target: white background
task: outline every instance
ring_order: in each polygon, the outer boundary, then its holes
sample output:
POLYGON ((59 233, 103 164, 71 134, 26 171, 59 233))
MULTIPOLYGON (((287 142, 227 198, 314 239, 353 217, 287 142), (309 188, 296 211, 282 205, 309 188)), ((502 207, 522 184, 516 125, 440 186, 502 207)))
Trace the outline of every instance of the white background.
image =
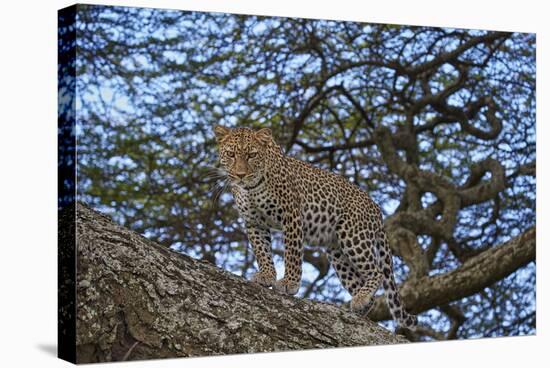
MULTIPOLYGON (((57 9, 71 5, 69 1, 5 1, 0 10, 0 184, 0 363, 3 367, 25 366, 56 367, 70 364, 56 359, 57 244, 56 192, 57 148, 56 135, 57 9)), ((541 239, 547 238, 546 226, 548 177, 545 173, 545 161, 548 157, 548 120, 549 86, 549 43, 548 10, 544 9, 545 0, 501 1, 462 0, 458 1, 390 0, 367 1, 243 0, 116 1, 96 1, 95 4, 149 6, 167 8, 376 22, 533 32, 537 32, 537 99, 538 169, 537 218, 538 228, 537 245, 537 336, 438 343, 429 343, 302 352, 261 354, 224 357, 117 363, 121 367, 198 367, 227 366, 317 367, 350 365, 357 366, 386 366, 461 367, 497 366, 502 367, 537 366, 549 356, 548 312, 548 256, 541 239)))

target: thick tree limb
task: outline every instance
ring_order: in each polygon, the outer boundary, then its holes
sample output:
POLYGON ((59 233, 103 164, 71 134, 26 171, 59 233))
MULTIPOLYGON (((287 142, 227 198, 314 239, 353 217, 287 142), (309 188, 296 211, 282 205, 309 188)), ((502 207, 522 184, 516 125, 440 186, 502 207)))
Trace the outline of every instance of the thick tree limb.
MULTIPOLYGON (((403 286, 400 294, 405 306, 413 313, 417 314, 435 307, 446 305, 451 302, 474 294, 493 284, 531 262, 535 261, 536 245, 536 229, 532 227, 520 235, 498 246, 491 248, 468 260, 461 266, 445 274, 417 279, 403 286)), ((378 298, 369 316, 372 320, 383 320, 391 318, 384 299, 378 298)))
POLYGON ((461 200, 463 206, 468 206, 474 204, 481 203, 496 197, 498 193, 505 189, 506 183, 504 168, 501 163, 494 159, 486 159, 476 163, 471 166, 471 173, 460 193, 461 200), (487 181, 480 181, 486 172, 491 172, 491 179, 487 181))
POLYGON ((451 237, 456 222, 457 214, 461 207, 460 198, 456 188, 447 178, 436 173, 422 170, 415 165, 410 164, 400 158, 392 141, 392 135, 389 129, 384 127, 380 127, 375 130, 374 137, 383 159, 390 170, 398 175, 405 180, 408 184, 412 183, 422 192, 432 192, 443 204, 441 211, 442 219, 437 221, 428 216, 429 210, 398 213, 393 215, 396 221, 409 223, 406 228, 413 230, 417 233, 434 234, 445 239, 451 237))
POLYGON ((80 204, 77 207, 77 237, 78 251, 77 270, 77 359, 78 363, 168 357, 213 355, 381 344, 405 342, 404 338, 393 335, 373 322, 333 305, 283 295, 250 282, 206 263, 172 251, 114 223, 109 219, 80 204))

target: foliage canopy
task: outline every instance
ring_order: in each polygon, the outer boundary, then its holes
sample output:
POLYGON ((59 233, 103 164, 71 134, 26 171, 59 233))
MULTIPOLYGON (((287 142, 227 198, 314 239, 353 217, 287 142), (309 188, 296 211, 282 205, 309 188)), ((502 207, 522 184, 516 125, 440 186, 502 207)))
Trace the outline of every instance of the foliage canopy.
MULTIPOLYGON (((236 15, 134 8, 79 5, 77 16, 76 72, 79 199, 115 216, 117 221, 163 244, 247 277, 254 270, 254 260, 229 195, 218 186, 220 180, 211 174, 218 163, 212 126, 217 123, 231 126, 270 127, 287 153, 345 176, 365 190, 384 208, 399 280, 410 283, 423 277, 449 272, 482 253, 527 231, 535 225, 535 35, 529 34, 236 15)), ((533 262, 519 270, 511 269, 504 278, 467 297, 426 309, 419 320, 427 326, 415 338, 433 339, 526 334, 535 332, 535 268, 533 262)), ((309 247, 305 255, 306 279, 299 295, 339 303, 348 300, 322 251, 309 247)), ((283 248, 279 237, 273 246, 279 263, 283 248)))

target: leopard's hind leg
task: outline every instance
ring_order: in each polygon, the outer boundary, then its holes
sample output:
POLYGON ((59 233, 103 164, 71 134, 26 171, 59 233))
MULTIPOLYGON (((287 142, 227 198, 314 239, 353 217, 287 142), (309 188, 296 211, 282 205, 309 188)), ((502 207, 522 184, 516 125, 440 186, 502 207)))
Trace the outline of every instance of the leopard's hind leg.
POLYGON ((352 295, 363 285, 364 281, 358 271, 356 270, 342 250, 337 248, 333 247, 327 250, 328 257, 330 262, 334 268, 338 277, 341 282, 343 287, 352 295))
POLYGON ((339 238, 338 247, 333 249, 329 252, 329 256, 334 267, 343 285, 352 295, 351 306, 352 311, 358 312, 362 314, 367 314, 372 307, 374 299, 374 293, 378 290, 381 280, 381 273, 378 267, 378 263, 369 247, 364 244, 353 245, 354 239, 339 238))
POLYGON ((382 274, 379 268, 378 256, 376 253, 376 237, 374 232, 367 226, 361 226, 361 221, 357 218, 352 218, 341 223, 337 233, 339 247, 348 260, 351 266, 361 278, 362 282, 359 287, 352 291, 351 309, 356 312, 367 314, 370 310, 373 304, 374 296, 380 285, 382 280, 382 274))

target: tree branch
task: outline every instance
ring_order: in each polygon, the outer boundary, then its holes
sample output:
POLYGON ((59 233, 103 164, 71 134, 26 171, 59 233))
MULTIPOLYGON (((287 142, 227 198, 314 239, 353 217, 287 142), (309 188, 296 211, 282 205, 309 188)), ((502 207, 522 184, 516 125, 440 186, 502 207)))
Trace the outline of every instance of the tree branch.
POLYGON ((414 76, 433 68, 456 59, 465 51, 482 43, 488 43, 511 36, 509 32, 489 32, 487 34, 471 38, 451 51, 440 54, 432 60, 416 66, 407 68, 405 69, 404 73, 410 76, 414 76))
MULTIPOLYGON (((468 260, 458 268, 444 274, 414 280, 403 286, 400 293, 405 306, 413 313, 417 314, 438 306, 442 306, 479 292, 531 262, 535 261, 536 245, 536 232, 535 227, 531 227, 520 235, 498 246, 491 248, 468 260)), ((378 297, 368 318, 375 320, 383 320, 391 318, 384 299, 378 297)))
MULTIPOLYGON (((229 354, 398 343, 406 341, 365 318, 347 311, 335 305, 287 296, 252 283, 209 264, 181 254, 161 246, 119 225, 79 203, 77 209, 77 317, 77 363, 155 358, 229 354)), ((68 229, 70 224, 62 224, 59 229, 68 229)))

